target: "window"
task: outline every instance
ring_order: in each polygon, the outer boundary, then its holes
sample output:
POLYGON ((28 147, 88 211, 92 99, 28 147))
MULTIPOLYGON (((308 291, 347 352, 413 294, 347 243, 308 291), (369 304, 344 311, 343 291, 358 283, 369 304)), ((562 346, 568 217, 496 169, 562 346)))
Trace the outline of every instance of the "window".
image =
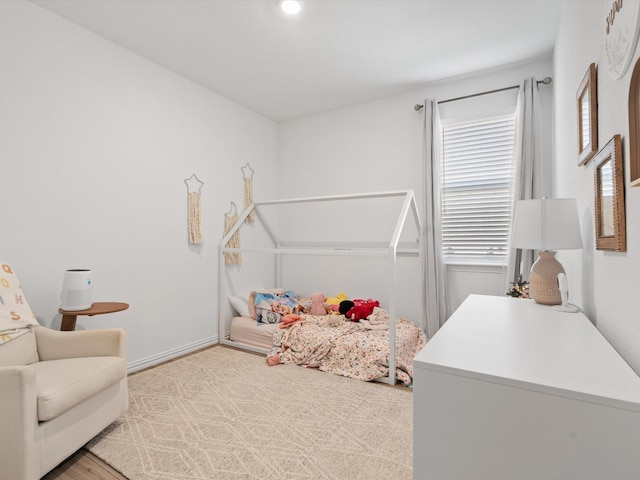
POLYGON ((507 264, 508 244, 512 216, 513 200, 515 113, 493 117, 477 119, 469 122, 445 123, 442 129, 441 182, 441 203, 443 255, 447 263, 489 263, 503 265, 507 264))

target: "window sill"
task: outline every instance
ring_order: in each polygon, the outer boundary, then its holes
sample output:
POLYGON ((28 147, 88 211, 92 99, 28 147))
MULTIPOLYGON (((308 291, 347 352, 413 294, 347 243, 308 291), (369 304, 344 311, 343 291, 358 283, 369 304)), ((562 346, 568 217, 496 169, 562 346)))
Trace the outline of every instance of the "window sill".
POLYGON ((465 266, 473 266, 502 268, 506 269, 507 265, 506 260, 505 262, 499 261, 493 261, 477 259, 449 259, 445 258, 444 261, 445 265, 450 266, 458 266, 456 265, 465 266))
POLYGON ((452 272, 474 272, 499 273, 506 273, 507 266, 503 264, 484 262, 477 262, 467 261, 465 262, 457 261, 455 262, 445 262, 446 270, 452 272))

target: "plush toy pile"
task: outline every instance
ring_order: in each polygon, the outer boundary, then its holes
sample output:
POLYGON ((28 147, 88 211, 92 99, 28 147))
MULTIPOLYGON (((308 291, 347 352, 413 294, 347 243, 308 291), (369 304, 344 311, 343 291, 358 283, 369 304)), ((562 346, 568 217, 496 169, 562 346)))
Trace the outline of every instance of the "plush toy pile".
POLYGON ((324 316, 328 315, 338 317, 334 320, 327 320, 327 325, 336 325, 346 319, 355 322, 367 319, 380 305, 379 301, 371 299, 350 299, 343 291, 332 297, 327 297, 321 292, 315 292, 308 298, 298 298, 292 290, 278 289, 255 291, 250 292, 248 304, 249 313, 252 318, 256 319, 258 323, 281 323, 284 316, 290 314, 299 315, 304 313, 319 316, 324 316))
POLYGON ((337 315, 343 315, 348 319, 352 321, 358 321, 366 318, 371 315, 375 308, 380 306, 379 301, 371 299, 356 299, 350 300, 345 293, 340 293, 334 297, 325 297, 324 294, 318 292, 311 295, 311 304, 306 312, 315 315, 324 315, 327 313, 333 313, 337 315))

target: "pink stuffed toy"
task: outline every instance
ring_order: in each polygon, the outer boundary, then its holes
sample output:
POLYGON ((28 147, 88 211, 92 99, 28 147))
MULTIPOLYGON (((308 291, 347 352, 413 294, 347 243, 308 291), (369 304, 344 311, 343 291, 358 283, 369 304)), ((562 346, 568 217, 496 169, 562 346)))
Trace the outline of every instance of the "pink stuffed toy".
POLYGON ((371 299, 363 300, 365 299, 353 299, 354 305, 350 310, 346 312, 345 316, 352 321, 356 321, 367 318, 373 311, 375 307, 379 307, 379 301, 375 301, 371 299))
POLYGON ((309 310, 309 314, 314 315, 327 315, 327 305, 325 302, 325 297, 323 293, 316 292, 310 296, 311 304, 309 310))

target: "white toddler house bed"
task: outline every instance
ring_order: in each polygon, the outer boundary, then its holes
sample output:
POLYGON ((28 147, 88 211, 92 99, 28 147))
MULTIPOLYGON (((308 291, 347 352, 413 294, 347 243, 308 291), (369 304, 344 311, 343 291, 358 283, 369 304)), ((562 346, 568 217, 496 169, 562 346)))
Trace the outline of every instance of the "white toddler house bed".
MULTIPOLYGON (((265 258, 264 263, 273 262, 273 276, 270 287, 283 287, 283 259, 290 256, 319 257, 325 264, 328 257, 344 257, 358 260, 357 257, 376 257, 380 277, 370 278, 371 267, 368 262, 362 281, 383 282, 387 297, 384 307, 388 313, 388 329, 374 331, 373 335, 384 340, 384 359, 386 378, 371 378, 391 384, 396 384, 398 362, 411 365, 413 357, 422 346, 426 338, 421 327, 403 318, 398 318, 398 257, 408 257, 417 262, 413 267, 417 272, 415 281, 410 281, 420 291, 415 302, 421 319, 424 319, 424 276, 422 272, 423 246, 421 225, 413 190, 298 198, 254 202, 243 212, 238 221, 227 233, 219 244, 219 291, 218 314, 220 343, 226 345, 268 354, 273 344, 273 332, 278 330, 279 324, 257 323, 255 319, 245 313, 230 319, 224 298, 235 299, 224 254, 235 253, 242 255, 244 265, 232 267, 237 271, 242 270, 249 257, 265 258), (381 220, 393 218, 390 224, 381 226, 359 225, 360 230, 348 232, 340 226, 344 219, 323 217, 319 212, 328 203, 334 211, 347 212, 357 225, 360 212, 381 220), (322 231, 332 238, 346 232, 343 239, 336 241, 305 237, 306 227, 311 221, 322 224, 322 231), (410 353, 399 360, 395 357, 403 344, 407 328, 412 328, 410 353), (257 234, 256 228, 262 228, 266 246, 245 246, 245 239, 257 234), (230 240, 238 231, 241 237, 241 246, 234 248, 227 246, 230 240), (373 228, 377 229, 375 233, 389 236, 381 242, 371 233, 373 228), (248 229, 246 220, 253 211, 255 220, 248 229), (275 221, 271 216, 275 209, 275 221), (268 207, 270 215, 264 213, 268 207)), ((339 329, 331 328, 328 315, 326 320, 320 316, 305 316, 303 323, 314 326, 314 332, 300 335, 315 336, 321 330, 328 331, 331 338, 326 341, 335 346, 336 337, 344 338, 341 332, 354 331, 359 325, 344 320, 339 329)), ((366 352, 358 357, 357 349, 381 350, 380 343, 371 343, 368 337, 360 337, 354 343, 344 347, 343 354, 353 355, 357 364, 366 352)), ((317 355, 319 347, 315 345, 313 355, 317 355)), ((319 366, 311 362, 304 362, 308 366, 319 366)), ((367 335, 360 330, 357 335, 367 335)), ((295 290, 295 286, 285 285, 295 290)))

